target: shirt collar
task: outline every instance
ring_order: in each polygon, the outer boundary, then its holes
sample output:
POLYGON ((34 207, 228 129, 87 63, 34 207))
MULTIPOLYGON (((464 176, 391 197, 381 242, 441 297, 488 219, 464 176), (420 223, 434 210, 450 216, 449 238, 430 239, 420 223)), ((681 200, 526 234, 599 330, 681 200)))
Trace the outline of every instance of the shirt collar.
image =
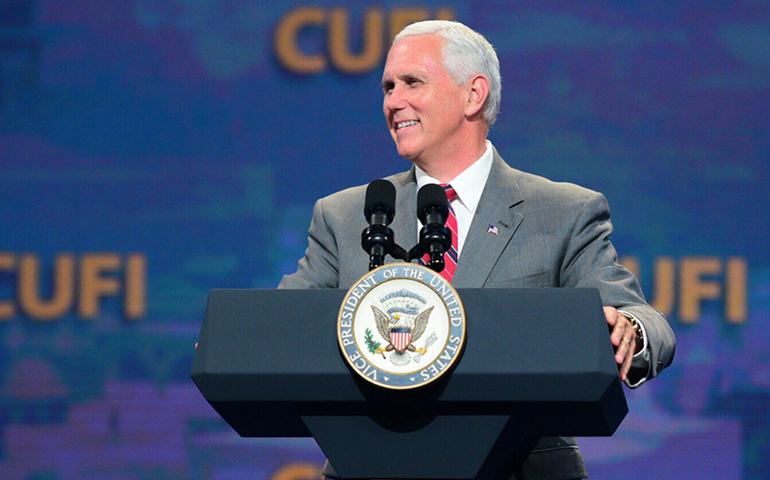
MULTIPOLYGON (((486 148, 481 157, 470 166, 449 182, 457 194, 457 198, 471 213, 475 212, 488 177, 490 172, 493 161, 493 149, 490 141, 486 139, 486 148)), ((443 183, 438 180, 430 176, 417 166, 415 166, 415 172, 418 190, 427 184, 438 184, 443 183)))

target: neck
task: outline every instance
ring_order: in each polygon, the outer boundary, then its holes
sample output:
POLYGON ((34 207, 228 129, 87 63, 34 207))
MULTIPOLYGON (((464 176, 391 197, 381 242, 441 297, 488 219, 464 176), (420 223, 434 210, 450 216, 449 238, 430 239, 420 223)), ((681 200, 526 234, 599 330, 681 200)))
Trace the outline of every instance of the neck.
POLYGON ((412 159, 412 162, 433 178, 445 183, 450 182, 479 159, 483 154, 486 148, 486 130, 467 135, 459 136, 453 141, 448 141, 440 153, 429 158, 419 157, 412 159))

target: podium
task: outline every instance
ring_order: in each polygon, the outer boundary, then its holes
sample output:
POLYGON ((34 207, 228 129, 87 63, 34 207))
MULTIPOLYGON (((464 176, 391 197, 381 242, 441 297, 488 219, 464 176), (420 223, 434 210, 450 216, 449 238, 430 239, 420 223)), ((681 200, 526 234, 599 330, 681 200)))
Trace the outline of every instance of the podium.
POLYGON ((407 391, 390 391, 366 382, 349 369, 338 346, 335 327, 345 290, 215 290, 210 293, 191 375, 204 397, 231 427, 242 437, 313 437, 343 479, 376 478, 490 479, 507 478, 539 436, 612 436, 628 411, 599 294, 596 289, 457 289, 465 307, 467 323, 466 347, 454 370, 429 386, 407 391))

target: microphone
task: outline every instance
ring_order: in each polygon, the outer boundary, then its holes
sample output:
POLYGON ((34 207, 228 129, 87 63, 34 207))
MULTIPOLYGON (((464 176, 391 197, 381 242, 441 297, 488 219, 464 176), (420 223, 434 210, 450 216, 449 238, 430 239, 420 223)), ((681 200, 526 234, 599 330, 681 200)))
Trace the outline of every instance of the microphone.
POLYGON ((392 252, 395 244, 393 231, 388 225, 392 222, 395 212, 396 191, 394 185, 386 180, 379 179, 370 183, 367 188, 365 200, 364 214, 369 226, 362 232, 361 241, 362 247, 370 256, 369 270, 374 269, 384 264, 384 256, 392 252))
POLYGON ((427 184, 418 191, 417 204, 417 215, 424 226, 420 232, 419 246, 421 251, 430 255, 428 266, 435 271, 440 272, 444 269, 444 252, 452 246, 452 232, 445 224, 449 215, 448 199, 444 188, 435 184, 427 184))

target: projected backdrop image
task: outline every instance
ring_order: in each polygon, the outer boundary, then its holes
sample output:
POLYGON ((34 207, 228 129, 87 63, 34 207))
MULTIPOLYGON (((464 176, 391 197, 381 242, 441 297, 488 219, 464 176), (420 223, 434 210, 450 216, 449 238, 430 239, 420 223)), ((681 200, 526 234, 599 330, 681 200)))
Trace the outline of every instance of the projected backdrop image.
POLYGON ((325 457, 312 439, 243 439, 221 420, 190 380, 190 369, 209 291, 214 288, 274 288, 303 254, 315 199, 410 168, 397 154, 382 113, 382 68, 393 35, 410 22, 430 18, 457 19, 488 37, 500 57, 503 82, 502 110, 488 137, 513 168, 602 191, 609 199, 616 233, 611 237, 625 265, 638 275, 650 303, 666 314, 677 336, 676 360, 659 378, 637 390, 625 389, 630 412, 614 437, 579 439, 591 478, 756 479, 770 472, 770 244, 764 238, 770 227, 770 157, 770 11, 763 2, 741 0, 725 6, 688 2, 505 2, 492 0, 429 2, 134 0, 119 2, 92 1, 7 0, 0 7, 0 479, 236 478, 301 479, 317 477, 325 457))

